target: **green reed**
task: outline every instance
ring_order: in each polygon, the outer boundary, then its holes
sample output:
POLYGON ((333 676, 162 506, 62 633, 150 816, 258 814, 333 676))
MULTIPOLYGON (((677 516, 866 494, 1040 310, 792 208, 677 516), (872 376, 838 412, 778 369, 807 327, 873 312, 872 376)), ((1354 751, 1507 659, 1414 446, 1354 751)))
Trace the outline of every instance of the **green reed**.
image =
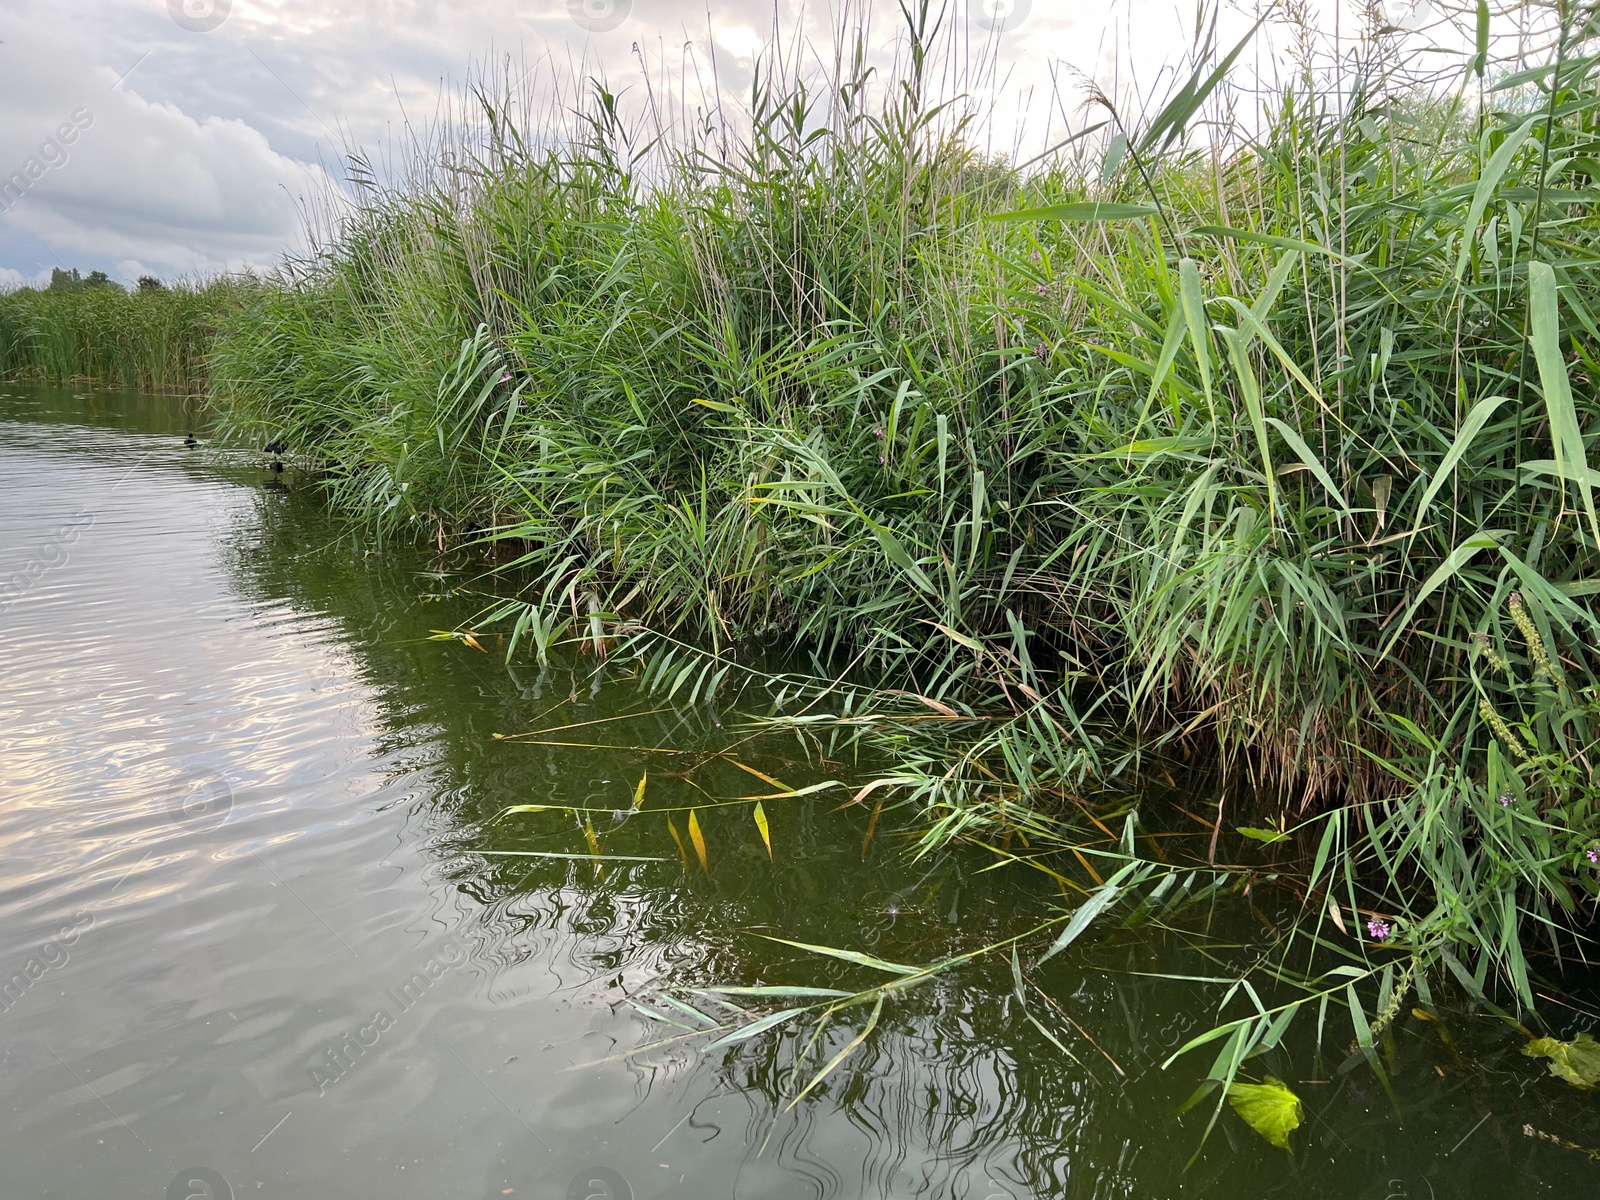
MULTIPOLYGON (((632 120, 602 84, 554 86, 543 105, 505 80, 479 81, 476 112, 419 137, 412 171, 392 186, 365 177, 358 204, 314 256, 225 323, 214 356, 216 393, 237 436, 279 436, 377 536, 493 540, 532 581, 495 611, 540 656, 564 639, 604 652, 619 638, 647 640, 657 687, 692 701, 732 687, 756 643, 813 656, 813 676, 768 682, 809 698, 804 714, 772 716, 824 750, 866 741, 895 761, 878 790, 929 814, 929 842, 1013 833, 1071 843, 1073 803, 1179 765, 1216 783, 1211 858, 1247 817, 1306 895, 1307 947, 1343 938, 1335 968, 1275 965, 1276 977, 1363 1012, 1354 983, 1377 987, 1379 1013, 1438 968, 1487 1001, 1498 981, 1530 1008, 1529 954, 1568 955, 1596 895, 1595 659, 1596 475, 1586 456, 1595 431, 1600 249, 1596 4, 1567 0, 1533 10, 1549 33, 1500 63, 1480 5, 1476 50, 1454 73, 1421 78, 1400 35, 1376 29, 1332 71, 1307 59, 1266 97, 1259 125, 1238 122, 1226 80, 1242 49, 1201 39, 1190 80, 1163 106, 1136 116, 1103 95, 1088 119, 1098 131, 1029 166, 979 152, 973 91, 986 79, 927 5, 912 9, 892 79, 873 74, 848 15, 835 48, 768 52, 741 121, 676 117, 667 86, 632 120), (1366 920, 1386 929, 1386 966, 1370 963, 1366 920)), ((1221 1025, 1220 1083, 1284 1028, 1277 1007, 1221 1025)))
POLYGON ((49 289, 23 288, 0 294, 0 378, 50 382, 89 381, 138 390, 187 393, 204 392, 208 375, 206 362, 220 317, 241 303, 247 285, 225 278, 201 284, 126 290, 112 283, 49 289))

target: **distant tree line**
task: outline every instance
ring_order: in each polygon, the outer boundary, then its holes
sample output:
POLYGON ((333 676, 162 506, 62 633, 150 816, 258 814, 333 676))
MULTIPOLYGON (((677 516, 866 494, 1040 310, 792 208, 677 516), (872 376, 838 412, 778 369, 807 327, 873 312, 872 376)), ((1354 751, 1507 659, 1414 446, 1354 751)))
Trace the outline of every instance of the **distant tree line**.
MULTIPOLYGON (((121 284, 110 278, 106 272, 99 270, 91 271, 87 276, 80 274, 79 269, 53 268, 47 290, 54 292, 73 292, 89 288, 113 288, 119 290, 126 290, 121 284)), ((155 275, 145 274, 139 276, 136 282, 136 290, 142 292, 158 292, 166 290, 166 285, 155 275)))

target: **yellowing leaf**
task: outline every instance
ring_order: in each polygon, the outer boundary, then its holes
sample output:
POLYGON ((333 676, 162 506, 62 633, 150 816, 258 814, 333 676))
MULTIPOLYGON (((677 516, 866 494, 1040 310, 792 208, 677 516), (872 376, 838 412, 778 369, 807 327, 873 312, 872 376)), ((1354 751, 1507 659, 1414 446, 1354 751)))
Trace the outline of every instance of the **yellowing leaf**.
POLYGON ((1341 934, 1348 935, 1348 931, 1344 922, 1340 906, 1335 899, 1330 898, 1328 906, 1328 913, 1331 919, 1341 934))
POLYGON ((1279 1080, 1268 1075, 1262 1084, 1230 1083, 1227 1089, 1228 1102, 1235 1112, 1271 1144, 1289 1150, 1289 1136, 1301 1123, 1302 1105, 1298 1096, 1279 1080))
POLYGON ((885 801, 885 797, 880 797, 871 814, 868 826, 862 842, 862 858, 865 859, 873 839, 885 801))
POLYGON ((773 856, 768 820, 764 811, 763 805, 758 801, 754 807, 753 814, 755 822, 768 851, 770 861, 773 856))
POLYGON ((635 792, 633 803, 633 808, 636 812, 641 809, 645 794, 647 781, 647 772, 642 775, 635 792))
POLYGON ((527 804, 511 806, 498 813, 493 820, 497 821, 509 815, 515 814, 540 812, 549 811, 551 806, 527 804))
POLYGON ((1580 1033, 1575 1040, 1568 1042, 1548 1037, 1534 1040, 1524 1047, 1522 1053, 1529 1057, 1540 1057, 1548 1059, 1547 1067, 1551 1074, 1579 1088, 1592 1089, 1600 1082, 1600 1046, 1589 1033, 1580 1033))
POLYGON ((775 793, 745 795, 730 798, 734 800, 746 801, 772 799, 792 799, 814 794, 841 786, 838 782, 829 780, 810 785, 803 788, 775 793))
POLYGON ((451 630, 431 630, 429 640, 438 641, 459 641, 474 648, 487 653, 486 649, 479 643, 473 633, 469 631, 451 630))
POLYGON ((671 835, 676 845, 685 870, 689 871, 689 861, 687 851, 672 819, 669 814, 667 821, 671 835))
POLYGON ((790 786, 763 772, 740 761, 730 755, 723 755, 724 760, 753 776, 762 780, 777 788, 787 791, 792 790, 790 786))
POLYGON ((708 856, 706 846, 697 817, 697 810, 691 810, 688 819, 688 832, 703 870, 709 875, 708 856))

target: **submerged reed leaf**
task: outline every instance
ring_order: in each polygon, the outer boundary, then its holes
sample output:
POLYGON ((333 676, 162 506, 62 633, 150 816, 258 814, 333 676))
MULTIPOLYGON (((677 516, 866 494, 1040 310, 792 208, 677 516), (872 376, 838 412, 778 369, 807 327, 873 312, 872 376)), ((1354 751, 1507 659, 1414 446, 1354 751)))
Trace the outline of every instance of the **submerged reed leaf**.
POLYGON ((770 941, 885 972, 902 976, 912 976, 922 974, 925 968, 890 962, 864 953, 820 945, 805 943, 767 935, 760 935, 770 941))
POLYGON ((748 1040, 789 1021, 810 1010, 806 1008, 793 1008, 769 1014, 734 1030, 708 1043, 705 1049, 709 1051, 722 1048, 748 1040))
POLYGON ((769 985, 750 986, 710 987, 699 990, 720 995, 733 995, 753 997, 785 998, 845 998, 855 994, 844 990, 803 986, 769 985))
POLYGON ((881 1015, 885 999, 884 995, 880 992, 866 1023, 859 1033, 828 1062, 807 1084, 801 1091, 794 1096, 786 1107, 791 1110, 802 1099, 819 1085, 840 1065, 852 1054, 861 1047, 875 1028, 881 1015))
POLYGON ((668 813, 667 822, 669 831, 680 855, 683 867, 686 872, 690 869, 688 854, 682 838, 677 830, 673 818, 668 813))
POLYGON ((492 822, 496 822, 509 815, 552 811, 554 806, 533 804, 510 806, 503 809, 492 818, 492 822))
POLYGON ((1037 961, 1036 966, 1042 964, 1072 944, 1089 926, 1096 918, 1112 906, 1120 896, 1120 889, 1114 879, 1095 891, 1074 913, 1058 937, 1037 961))
POLYGON ((597 855, 593 852, 585 853, 542 851, 519 851, 488 849, 481 849, 473 852, 488 857, 523 857, 554 860, 584 860, 598 863, 609 862, 656 862, 671 861, 655 856, 613 855, 597 855))

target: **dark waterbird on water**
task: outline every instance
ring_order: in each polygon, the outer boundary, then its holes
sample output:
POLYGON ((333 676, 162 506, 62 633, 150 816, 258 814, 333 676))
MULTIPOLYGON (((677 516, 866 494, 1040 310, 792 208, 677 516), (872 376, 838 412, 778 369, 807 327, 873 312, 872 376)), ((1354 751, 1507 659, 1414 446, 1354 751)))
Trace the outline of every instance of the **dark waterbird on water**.
POLYGON ((192 432, 186 434, 183 444, 186 448, 197 448, 201 443, 195 437, 192 432))
POLYGON ((280 437, 271 441, 263 448, 263 452, 272 455, 272 460, 268 465, 270 470, 276 473, 281 473, 284 469, 284 465, 280 457, 288 451, 288 444, 280 437))

